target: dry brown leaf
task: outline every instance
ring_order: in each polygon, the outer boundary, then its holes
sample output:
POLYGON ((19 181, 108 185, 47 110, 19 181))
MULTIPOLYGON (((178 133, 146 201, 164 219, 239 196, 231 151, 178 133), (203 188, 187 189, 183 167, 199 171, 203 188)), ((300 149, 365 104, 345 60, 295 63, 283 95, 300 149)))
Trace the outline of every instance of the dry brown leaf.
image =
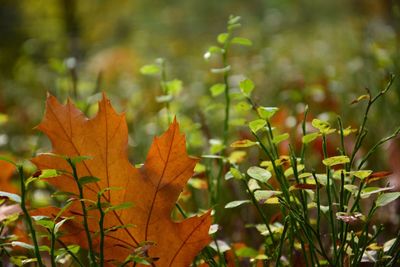
MULTIPOLYGON (((52 153, 73 157, 80 156, 88 156, 92 158, 76 165, 79 176, 94 176, 102 179, 97 183, 85 184, 84 191, 84 199, 96 200, 98 190, 110 187, 122 187, 124 190, 112 190, 105 193, 104 198, 113 205, 129 202, 135 203, 132 208, 111 212, 106 215, 105 227, 133 224, 136 226, 110 232, 106 238, 106 258, 122 261, 143 241, 152 241, 156 243, 148 249, 148 257, 159 258, 155 263, 156 266, 189 266, 194 258, 210 241, 208 230, 211 223, 210 213, 177 222, 171 221, 171 212, 179 195, 187 181, 192 175, 197 160, 187 157, 185 136, 179 132, 179 125, 175 120, 163 135, 155 138, 143 166, 139 169, 132 166, 127 157, 128 132, 124 114, 117 114, 104 94, 97 115, 91 119, 86 118, 70 101, 65 105, 60 104, 54 96, 48 96, 45 117, 37 128, 50 138, 53 148, 52 153)), ((65 160, 47 155, 41 155, 31 160, 40 169, 56 169, 67 170, 71 169, 65 160)), ((77 187, 72 177, 65 175, 48 181, 62 191, 77 193, 77 187)), ((65 241, 85 245, 84 237, 78 215, 74 225, 68 225, 74 231, 65 237, 65 241)), ((90 232, 98 231, 98 211, 90 211, 90 232)), ((82 214, 80 205, 73 205, 70 211, 74 214, 82 214)), ((55 210, 50 208, 46 212, 51 214, 55 210)))

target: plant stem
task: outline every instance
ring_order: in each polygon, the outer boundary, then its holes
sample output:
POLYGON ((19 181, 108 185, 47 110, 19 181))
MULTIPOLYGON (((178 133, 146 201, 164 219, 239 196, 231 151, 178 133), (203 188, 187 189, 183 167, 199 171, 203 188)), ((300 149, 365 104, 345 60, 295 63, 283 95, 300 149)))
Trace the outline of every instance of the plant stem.
POLYGON ((25 219, 28 225, 29 230, 31 234, 32 239, 34 246, 35 257, 36 257, 39 267, 44 267, 40 253, 35 230, 33 226, 32 220, 26 207, 26 193, 25 180, 23 170, 23 165, 18 165, 17 168, 19 174, 21 190, 21 201, 20 205, 25 217, 25 219))
POLYGON ((56 258, 55 253, 55 243, 56 239, 55 232, 55 225, 51 230, 51 239, 50 252, 51 266, 53 267, 57 267, 55 259, 56 258))
MULTIPOLYGON (((336 242, 337 238, 336 235, 336 231, 335 222, 333 214, 334 210, 331 193, 331 188, 330 181, 331 183, 330 171, 330 167, 326 165, 327 184, 326 188, 328 201, 329 211, 329 217, 332 234, 332 238, 333 248, 335 258, 337 254, 336 242)), ((326 135, 324 134, 322 135, 323 141, 323 148, 324 158, 328 158, 327 150, 326 135)))
POLYGON ((88 243, 88 255, 90 266, 97 266, 94 254, 93 246, 88 223, 87 218, 88 216, 85 203, 84 200, 84 196, 83 189, 80 183, 79 182, 79 178, 77 172, 76 166, 70 158, 68 158, 67 161, 71 167, 73 172, 73 177, 78 187, 80 200, 83 216, 83 223, 88 243))
POLYGON ((57 242, 58 240, 58 242, 67 252, 75 261, 80 267, 84 267, 83 265, 80 261, 78 257, 73 253, 71 251, 66 244, 62 242, 62 241, 58 239, 57 242))
POLYGON ((102 207, 101 200, 101 194, 98 194, 97 205, 99 212, 100 216, 99 221, 99 226, 100 242, 99 255, 100 267, 103 267, 104 265, 104 237, 105 239, 104 230, 104 219, 105 215, 104 211, 102 207))
POLYGON ((286 235, 287 229, 289 225, 288 221, 289 221, 287 216, 285 219, 283 231, 281 235, 280 241, 278 249, 278 253, 276 258, 276 262, 275 266, 280 266, 280 258, 282 254, 283 245, 286 235))
POLYGON ((272 242, 275 243, 275 240, 273 236, 273 233, 269 225, 269 223, 263 211, 255 197, 253 193, 249 187, 246 180, 243 180, 243 183, 245 186, 250 195, 252 201, 257 210, 263 221, 266 226, 271 238, 272 242))

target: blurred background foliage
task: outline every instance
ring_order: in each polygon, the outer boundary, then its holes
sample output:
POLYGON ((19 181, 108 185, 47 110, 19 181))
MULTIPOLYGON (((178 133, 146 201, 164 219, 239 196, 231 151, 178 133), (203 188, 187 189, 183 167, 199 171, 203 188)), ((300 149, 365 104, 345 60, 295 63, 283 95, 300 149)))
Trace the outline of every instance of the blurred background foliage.
MULTIPOLYGON (((52 0, 27 1, 0 0, 0 151, 6 151, 17 158, 29 158, 35 153, 49 150, 50 145, 46 138, 32 128, 39 123, 44 111, 45 92, 50 92, 64 102, 69 95, 88 116, 95 114, 101 91, 105 91, 119 111, 125 111, 130 131, 129 155, 134 163, 143 162, 153 136, 166 130, 166 111, 163 104, 156 101, 157 96, 162 95, 159 76, 145 76, 140 73, 140 67, 161 57, 165 59, 167 81, 176 79, 170 109, 178 118, 187 137, 190 154, 198 156, 209 153, 222 137, 223 96, 211 97, 209 86, 222 80, 222 76, 211 73, 209 68, 222 66, 217 57, 206 61, 203 56, 210 45, 214 45, 218 34, 225 31, 226 21, 230 14, 241 15, 243 25, 238 34, 253 41, 252 47, 236 47, 230 51, 229 61, 232 66, 231 84, 233 93, 238 90, 238 82, 245 77, 252 79, 256 86, 254 98, 257 103, 267 106, 279 106, 280 110, 274 124, 296 136, 305 106, 309 106, 310 118, 319 117, 335 123, 337 114, 342 115, 345 126, 352 125, 354 129, 361 123, 364 103, 350 105, 351 101, 365 93, 364 88, 369 88, 374 95, 385 86, 389 73, 400 74, 400 3, 395 0, 338 0, 334 1, 316 0, 235 0, 201 1, 188 0, 154 1, 52 0)), ((370 133, 367 143, 369 147, 383 137, 389 135, 399 123, 400 109, 400 78, 398 77, 387 97, 380 101, 370 115, 368 127, 370 133)), ((400 148, 398 140, 383 148, 371 161, 375 170, 386 169, 400 172, 400 148)), ((239 123, 239 119, 249 120, 252 115, 239 107, 234 107, 231 122, 239 123)), ((249 137, 244 129, 231 127, 230 141, 249 137)), ((236 231, 230 239, 241 240, 244 232, 236 231)), ((234 229, 239 224, 232 215, 227 217, 234 229)), ((250 151, 250 156, 255 163, 259 157, 250 151)), ((202 189, 205 182, 191 186, 202 189)), ((319 147, 309 153, 320 154, 319 147)))
MULTIPOLYGON (((142 137, 160 132, 156 117, 162 106, 154 100, 160 93, 158 80, 139 75, 140 66, 159 57, 166 58, 167 77, 183 80, 183 87, 172 107, 184 124, 193 148, 208 144, 196 130, 200 130, 200 121, 206 119, 211 126, 218 126, 220 117, 210 105, 209 86, 219 78, 209 72, 210 64, 201 56, 215 40, 215 36, 224 30, 227 17, 231 14, 242 15, 244 26, 239 34, 254 41, 250 49, 240 47, 231 53, 230 60, 233 66, 232 84, 245 75, 254 80, 256 85, 256 101, 265 105, 280 106, 286 112, 286 123, 294 123, 290 118, 303 110, 302 103, 308 104, 313 114, 333 112, 343 115, 347 124, 353 124, 360 109, 347 105, 357 96, 364 93, 365 86, 374 92, 382 88, 388 73, 399 73, 399 48, 400 12, 398 2, 393 0, 377 1, 367 0, 313 1, 307 0, 289 1, 233 0, 209 1, 112 1, 90 0, 26 1, 0 0, 0 111, 4 120, 9 119, 0 129, 0 148, 22 156, 33 152, 38 144, 38 135, 31 128, 39 122, 44 110, 46 90, 64 100, 68 96, 84 103, 95 103, 98 97, 94 94, 104 89, 121 111, 126 109, 132 137, 131 145, 139 147, 135 154, 139 163, 143 158, 143 153, 151 140, 142 137)), ((380 125, 372 130, 379 137, 398 123, 400 86, 397 80, 391 95, 372 117, 371 125, 380 125)))

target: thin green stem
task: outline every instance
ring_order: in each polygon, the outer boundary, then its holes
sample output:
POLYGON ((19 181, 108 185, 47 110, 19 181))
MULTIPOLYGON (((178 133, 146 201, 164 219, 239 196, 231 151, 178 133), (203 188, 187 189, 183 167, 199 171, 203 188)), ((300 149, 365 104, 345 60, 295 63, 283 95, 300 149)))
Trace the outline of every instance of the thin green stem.
POLYGON ((269 225, 268 219, 267 218, 255 197, 253 193, 249 187, 246 181, 247 180, 242 180, 251 198, 251 200, 253 204, 256 208, 263 221, 264 225, 265 224, 270 235, 270 237, 273 243, 275 243, 275 240, 273 236, 273 233, 269 225))
POLYGON ((84 267, 79 258, 73 253, 72 252, 65 243, 64 244, 61 240, 57 239, 57 241, 66 251, 74 260, 80 267, 84 267))
POLYGON ((88 243, 88 255, 90 266, 96 266, 96 262, 93 247, 92 240, 90 232, 87 218, 88 216, 86 206, 84 200, 84 195, 82 186, 79 182, 79 178, 77 172, 76 166, 70 158, 68 158, 67 161, 71 167, 72 171, 73 177, 78 187, 80 200, 83 216, 83 223, 88 243))
POLYGON ((51 238, 50 243, 51 241, 50 248, 50 255, 51 265, 52 267, 56 267, 57 266, 56 263, 55 258, 56 260, 55 251, 55 243, 56 239, 55 232, 55 225, 54 225, 50 232, 51 238))
POLYGON ((40 253, 37 239, 35 230, 33 226, 32 220, 28 211, 26 207, 26 191, 24 174, 23 167, 22 165, 18 165, 17 168, 20 180, 21 192, 21 201, 20 205, 24 215, 30 232, 34 247, 35 256, 37 260, 39 267, 44 267, 40 253))
MULTIPOLYGON (((168 89, 167 82, 166 68, 166 64, 165 59, 160 59, 161 71, 161 80, 160 84, 162 91, 164 95, 168 95, 170 93, 168 89)), ((171 102, 167 101, 165 102, 165 106, 167 114, 168 123, 171 123, 172 119, 171 120, 170 103, 171 102)))
MULTIPOLYGON (((335 222, 333 212, 334 214, 334 209, 332 200, 331 191, 331 186, 330 181, 331 183, 330 171, 330 167, 326 165, 327 184, 326 188, 329 210, 329 216, 331 231, 334 255, 336 256, 337 254, 337 250, 336 245, 337 247, 336 240, 337 240, 335 222)), ((322 135, 323 141, 323 150, 324 158, 328 158, 327 149, 326 135, 324 134, 322 135)))
POLYGON ((103 267, 104 265, 104 241, 105 237, 104 233, 104 221, 105 213, 102 207, 101 200, 101 194, 98 194, 97 203, 97 207, 99 211, 100 216, 99 221, 99 226, 100 242, 99 255, 100 267, 103 267))
POLYGON ((275 266, 280 266, 280 260, 282 253, 283 246, 286 235, 287 230, 289 225, 289 221, 287 216, 285 219, 284 226, 281 236, 279 245, 278 249, 278 253, 276 257, 276 262, 275 266))

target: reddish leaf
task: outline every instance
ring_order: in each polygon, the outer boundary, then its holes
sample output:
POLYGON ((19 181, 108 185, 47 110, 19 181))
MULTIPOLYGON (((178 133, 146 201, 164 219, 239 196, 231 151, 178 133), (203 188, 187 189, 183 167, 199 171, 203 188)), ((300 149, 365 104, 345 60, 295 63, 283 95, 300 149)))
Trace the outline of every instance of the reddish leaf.
POLYGON ((366 183, 368 184, 373 182, 376 181, 380 180, 389 176, 394 173, 387 171, 381 171, 379 172, 375 172, 371 174, 371 175, 366 178, 366 183))
MULTIPOLYGON (((131 208, 111 212, 106 215, 105 228, 131 224, 136 226, 110 232, 106 238, 106 258, 115 259, 121 262, 143 242, 151 240, 155 244, 148 249, 148 257, 159 258, 156 266, 189 266, 193 259, 210 241, 208 230, 211 223, 210 213, 177 222, 171 221, 171 213, 180 193, 187 181, 192 175, 197 160, 188 157, 184 135, 180 133, 178 124, 175 120, 163 135, 155 138, 143 166, 139 169, 132 166, 128 161, 127 152, 128 133, 124 115, 117 114, 104 94, 99 106, 99 113, 93 118, 88 120, 69 100, 66 105, 62 105, 52 96, 48 96, 45 117, 37 128, 50 138, 54 153, 71 157, 88 156, 92 158, 77 164, 78 176, 93 176, 102 179, 97 183, 84 184, 84 199, 96 200, 97 191, 109 187, 122 187, 124 190, 113 190, 105 192, 104 199, 114 205, 130 201, 135 205, 131 208)), ((41 155, 31 160, 41 169, 54 169, 71 170, 65 160, 47 155, 41 155)), ((77 187, 72 177, 65 175, 57 178, 50 179, 49 183, 64 191, 77 193, 77 187)), ((69 242, 85 245, 81 224, 81 218, 77 215, 74 225, 69 227, 75 231, 64 238, 69 242)), ((98 231, 98 212, 94 209, 90 214, 89 222, 90 232, 98 231)), ((71 207, 71 212, 83 213, 77 203, 71 207)), ((52 212, 51 208, 46 212, 52 212)))

